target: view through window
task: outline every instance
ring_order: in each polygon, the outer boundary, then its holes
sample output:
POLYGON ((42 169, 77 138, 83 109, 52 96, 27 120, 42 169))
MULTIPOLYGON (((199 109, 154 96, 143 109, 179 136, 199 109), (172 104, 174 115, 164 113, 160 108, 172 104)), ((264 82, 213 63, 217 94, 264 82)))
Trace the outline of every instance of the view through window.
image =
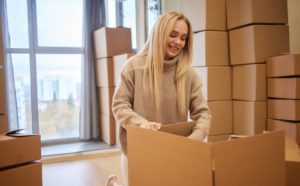
POLYGON ((40 133, 43 140, 60 140, 68 138, 79 138, 79 123, 81 84, 81 68, 84 61, 84 47, 83 43, 84 27, 84 0, 6 0, 6 13, 8 36, 7 50, 8 59, 11 59, 13 68, 18 115, 19 128, 25 128, 29 131, 36 131, 40 133), (37 122, 33 118, 38 118, 37 122))

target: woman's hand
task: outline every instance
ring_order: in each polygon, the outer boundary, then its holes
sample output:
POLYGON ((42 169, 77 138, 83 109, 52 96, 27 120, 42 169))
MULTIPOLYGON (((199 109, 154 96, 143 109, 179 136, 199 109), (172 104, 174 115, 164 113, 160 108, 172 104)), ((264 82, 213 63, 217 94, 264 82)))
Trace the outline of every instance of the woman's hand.
POLYGON ((152 122, 147 122, 149 123, 141 124, 140 127, 142 128, 156 131, 160 129, 161 125, 160 123, 152 122))

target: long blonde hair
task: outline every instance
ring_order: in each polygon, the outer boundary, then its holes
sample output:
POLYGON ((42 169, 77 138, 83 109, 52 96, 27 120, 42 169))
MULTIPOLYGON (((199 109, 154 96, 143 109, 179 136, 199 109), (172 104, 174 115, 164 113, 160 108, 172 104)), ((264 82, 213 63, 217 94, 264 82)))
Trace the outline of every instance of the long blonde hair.
MULTIPOLYGON (((185 45, 182 50, 178 55, 178 59, 175 76, 176 89, 177 93, 177 98, 179 114, 184 115, 186 112, 186 94, 185 96, 186 88, 186 79, 185 74, 192 62, 192 46, 193 36, 192 29, 191 25, 189 21, 182 13, 178 12, 167 12, 161 16, 157 21, 152 29, 151 35, 146 42, 142 49, 138 54, 140 56, 144 56, 146 61, 145 60, 145 65, 144 82, 149 81, 151 93, 156 105, 157 109, 161 100, 161 90, 163 71, 164 57, 167 40, 177 20, 184 20, 188 27, 188 33, 185 45)), ((144 83, 145 86, 148 83, 144 83)))

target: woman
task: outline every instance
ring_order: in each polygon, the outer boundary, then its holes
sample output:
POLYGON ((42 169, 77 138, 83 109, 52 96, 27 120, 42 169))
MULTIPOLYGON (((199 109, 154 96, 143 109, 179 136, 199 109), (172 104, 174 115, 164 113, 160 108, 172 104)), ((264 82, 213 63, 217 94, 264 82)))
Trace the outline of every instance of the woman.
POLYGON ((202 83, 196 72, 191 68, 192 58, 192 45, 193 35, 191 25, 188 19, 182 14, 178 12, 169 12, 162 15, 157 21, 147 42, 139 53, 128 60, 122 72, 120 81, 115 90, 112 107, 113 113, 118 123, 120 123, 120 142, 122 150, 121 160, 121 164, 125 181, 128 182, 127 165, 126 131, 127 125, 133 125, 152 130, 158 130, 162 124, 169 124, 187 121, 189 113, 191 119, 198 122, 189 138, 201 141, 208 135, 210 126, 211 114, 202 93, 202 83))

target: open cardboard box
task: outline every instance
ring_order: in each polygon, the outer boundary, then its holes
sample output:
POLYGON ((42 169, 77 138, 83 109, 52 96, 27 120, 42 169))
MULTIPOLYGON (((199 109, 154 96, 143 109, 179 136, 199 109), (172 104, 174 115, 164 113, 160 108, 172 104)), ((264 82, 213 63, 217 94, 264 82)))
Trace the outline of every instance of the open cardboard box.
POLYGON ((195 122, 188 122, 163 126, 160 131, 152 131, 132 126, 127 127, 128 152, 129 186, 164 186, 168 185, 177 186, 181 186, 185 185, 192 186, 242 186, 264 186, 268 185, 277 186, 281 186, 285 185, 285 166, 284 133, 281 131, 262 134, 230 141, 223 141, 212 143, 205 143, 185 138, 192 132, 195 122))

